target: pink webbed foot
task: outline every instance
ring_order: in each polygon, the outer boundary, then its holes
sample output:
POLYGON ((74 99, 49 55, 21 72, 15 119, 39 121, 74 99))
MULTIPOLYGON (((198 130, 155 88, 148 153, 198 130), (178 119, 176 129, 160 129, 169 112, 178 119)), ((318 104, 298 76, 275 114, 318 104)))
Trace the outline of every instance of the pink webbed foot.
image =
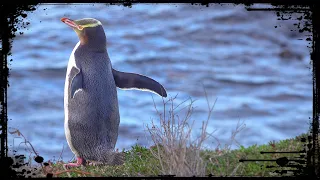
POLYGON ((86 160, 82 158, 78 157, 77 158, 77 162, 75 163, 70 163, 64 164, 64 167, 68 169, 70 169, 72 167, 77 167, 82 166, 80 165, 86 166, 86 160))

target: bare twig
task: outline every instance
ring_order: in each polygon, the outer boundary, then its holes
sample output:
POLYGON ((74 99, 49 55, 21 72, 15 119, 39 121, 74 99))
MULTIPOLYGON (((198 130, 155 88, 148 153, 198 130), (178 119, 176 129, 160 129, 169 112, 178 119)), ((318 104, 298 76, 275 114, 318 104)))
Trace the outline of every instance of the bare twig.
POLYGON ((73 154, 72 158, 67 162, 73 162, 71 161, 75 159, 75 154, 73 154))
POLYGON ((30 145, 30 146, 32 150, 35 154, 37 157, 38 155, 38 153, 37 153, 32 145, 25 137, 17 128, 15 131, 11 132, 9 131, 10 134, 17 134, 19 136, 23 137, 24 141, 25 142, 22 142, 26 144, 26 146, 29 145, 30 145))
POLYGON ((61 159, 62 161, 62 155, 64 151, 64 143, 62 149, 62 150, 59 157, 57 161, 59 161, 61 159))
MULTIPOLYGON (((150 150, 154 157, 158 158, 160 165, 160 172, 163 174, 174 174, 178 176, 191 176, 195 175, 200 176, 205 176, 205 164, 200 155, 201 148, 203 143, 207 138, 207 134, 206 130, 209 122, 202 122, 202 129, 200 137, 195 140, 196 141, 191 141, 192 130, 195 120, 192 121, 191 125, 187 122, 189 121, 193 112, 193 105, 194 101, 190 98, 188 100, 191 100, 190 104, 178 110, 176 109, 187 101, 187 100, 184 101, 175 106, 173 101, 178 97, 176 96, 172 98, 170 98, 166 103, 163 99, 163 112, 160 114, 154 102, 155 109, 160 118, 160 125, 156 126, 153 120, 151 124, 153 128, 146 126, 157 149, 155 150, 151 148, 150 150), (181 120, 178 114, 183 110, 187 110, 184 116, 181 120), (170 103, 169 107, 169 116, 166 116, 166 107, 168 102, 170 103)), ((210 107, 209 110, 210 114, 208 116, 207 121, 209 121, 211 112, 214 107, 210 107)))
POLYGON ((230 175, 231 176, 235 176, 236 173, 238 169, 242 164, 240 162, 234 169, 230 175))
MULTIPOLYGON (((10 135, 11 134, 17 134, 18 136, 23 138, 24 142, 19 143, 18 149, 22 143, 24 143, 29 151, 30 153, 29 158, 30 156, 29 161, 29 163, 28 163, 30 167, 32 164, 31 155, 33 152, 36 156, 37 158, 39 155, 38 153, 33 146, 19 130, 15 128, 12 128, 16 130, 10 132, 9 130, 10 135), (31 148, 31 150, 29 149, 31 148), (29 147, 30 145, 30 148, 29 147)), ((41 167, 42 172, 45 174, 46 170, 42 163, 39 163, 41 167)))

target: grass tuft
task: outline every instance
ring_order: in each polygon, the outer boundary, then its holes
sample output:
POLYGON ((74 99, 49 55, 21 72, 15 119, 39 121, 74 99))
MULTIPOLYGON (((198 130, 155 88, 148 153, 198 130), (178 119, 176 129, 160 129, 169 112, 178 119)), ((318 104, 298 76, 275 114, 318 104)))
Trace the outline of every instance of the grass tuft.
POLYGON ((203 144, 211 134, 207 134, 207 128, 215 102, 212 107, 211 107, 207 98, 209 113, 206 121, 202 122, 201 133, 197 138, 193 139, 192 136, 194 120, 189 124, 190 119, 193 111, 193 103, 195 102, 190 99, 190 104, 178 111, 178 108, 183 102, 175 106, 174 101, 176 97, 171 98, 166 102, 163 101, 163 112, 159 112, 154 102, 154 106, 159 116, 160 126, 157 126, 152 119, 151 126, 150 128, 147 124, 147 129, 151 136, 155 148, 151 148, 150 150, 153 156, 159 161, 160 165, 159 169, 160 175, 193 176, 205 176, 207 164, 200 155, 203 150, 203 144), (182 109, 186 109, 185 117, 181 118, 178 114, 182 109), (166 115, 166 109, 169 104, 169 113, 166 115))

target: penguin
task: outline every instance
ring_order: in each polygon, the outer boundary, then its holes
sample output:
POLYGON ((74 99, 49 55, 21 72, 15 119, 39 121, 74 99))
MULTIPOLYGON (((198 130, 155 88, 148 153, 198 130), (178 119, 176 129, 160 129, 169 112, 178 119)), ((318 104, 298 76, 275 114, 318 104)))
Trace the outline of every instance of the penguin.
POLYGON ((118 136, 118 131, 120 120, 117 93, 117 88, 124 89, 136 89, 155 93, 163 97, 168 97, 165 88, 158 82, 148 77, 138 74, 118 71, 113 68, 107 50, 107 39, 102 24, 99 20, 92 18, 86 18, 74 20, 64 17, 60 20, 73 29, 76 33, 79 39, 70 56, 67 68, 64 91, 64 106, 65 118, 64 125, 66 140, 71 150, 75 155, 77 159, 77 163, 68 163, 64 166, 68 168, 72 167, 85 166, 87 161, 100 163, 110 165, 120 165, 124 163, 124 154, 120 152, 114 151, 118 136))

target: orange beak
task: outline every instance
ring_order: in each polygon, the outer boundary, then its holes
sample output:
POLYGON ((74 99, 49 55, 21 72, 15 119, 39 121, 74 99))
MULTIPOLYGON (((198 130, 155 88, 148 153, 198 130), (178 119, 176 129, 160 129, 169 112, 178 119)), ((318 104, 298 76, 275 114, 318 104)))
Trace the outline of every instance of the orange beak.
POLYGON ((84 28, 80 25, 77 25, 74 21, 68 18, 64 17, 60 19, 62 20, 61 21, 69 26, 73 28, 75 28, 79 30, 82 30, 84 28))

